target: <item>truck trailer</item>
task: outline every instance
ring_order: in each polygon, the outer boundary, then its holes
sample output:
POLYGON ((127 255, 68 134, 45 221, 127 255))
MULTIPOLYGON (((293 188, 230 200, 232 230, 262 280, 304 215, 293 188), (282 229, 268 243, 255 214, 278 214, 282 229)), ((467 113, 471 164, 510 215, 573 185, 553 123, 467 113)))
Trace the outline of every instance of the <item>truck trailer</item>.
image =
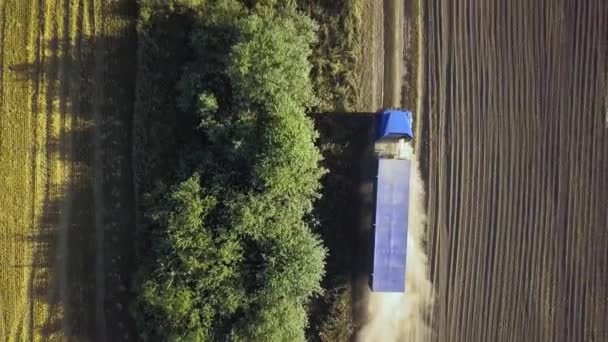
POLYGON ((374 187, 375 202, 374 207, 374 225, 372 231, 373 258, 370 279, 370 287, 373 292, 405 292, 406 259, 411 179, 411 148, 408 143, 413 139, 412 122, 412 112, 405 110, 399 110, 389 109, 380 111, 377 118, 376 140, 374 144, 374 149, 377 165, 374 187))

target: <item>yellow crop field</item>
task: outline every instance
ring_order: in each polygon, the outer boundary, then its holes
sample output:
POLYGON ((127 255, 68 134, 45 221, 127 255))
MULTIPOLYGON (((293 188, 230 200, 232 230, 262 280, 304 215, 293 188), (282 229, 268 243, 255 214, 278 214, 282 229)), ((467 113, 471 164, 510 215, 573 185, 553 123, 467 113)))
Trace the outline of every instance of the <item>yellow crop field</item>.
MULTIPOLYGON (((122 265, 105 266, 104 260, 115 257, 103 254, 106 239, 103 232, 121 228, 109 217, 115 208, 103 203, 108 201, 125 206, 121 199, 122 193, 111 186, 113 182, 125 182, 120 175, 104 174, 104 163, 113 161, 105 151, 111 148, 112 155, 122 159, 109 166, 122 170, 131 162, 120 155, 127 155, 129 139, 103 132, 101 127, 111 121, 117 127, 128 122, 132 107, 131 88, 123 89, 121 85, 132 86, 133 80, 122 81, 108 76, 108 69, 117 64, 112 61, 128 32, 134 32, 134 19, 125 14, 125 8, 133 9, 135 1, 69 0, 0 0, 0 341, 42 340, 71 338, 93 340, 106 339, 108 309, 104 306, 106 296, 105 283, 112 276, 120 276, 119 271, 111 269, 122 265), (125 110, 119 101, 129 102, 125 110)), ((126 128, 119 128, 124 137, 130 134, 126 128)), ((118 236, 112 235, 112 243, 118 236)))

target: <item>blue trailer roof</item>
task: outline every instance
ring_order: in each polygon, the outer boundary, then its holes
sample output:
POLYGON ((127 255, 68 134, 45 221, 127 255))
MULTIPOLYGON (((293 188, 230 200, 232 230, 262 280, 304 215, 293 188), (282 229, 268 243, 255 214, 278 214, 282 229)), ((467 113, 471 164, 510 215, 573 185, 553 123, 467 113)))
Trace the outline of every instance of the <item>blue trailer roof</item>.
POLYGON ((379 159, 378 164, 378 170, 376 186, 375 228, 374 235, 373 268, 371 280, 372 291, 379 292, 405 292, 405 270, 407 235, 409 211, 410 185, 411 162, 407 160, 391 159, 379 159))
POLYGON ((412 139, 413 137, 412 122, 413 121, 411 112, 406 110, 394 110, 390 109, 388 110, 384 110, 379 113, 377 136, 378 139, 393 138, 405 138, 412 139))

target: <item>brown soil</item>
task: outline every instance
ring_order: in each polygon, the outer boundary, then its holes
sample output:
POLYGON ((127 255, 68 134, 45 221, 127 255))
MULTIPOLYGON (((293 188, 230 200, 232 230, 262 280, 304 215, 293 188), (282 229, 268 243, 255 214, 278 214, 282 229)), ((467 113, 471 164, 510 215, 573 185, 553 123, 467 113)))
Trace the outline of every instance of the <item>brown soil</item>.
POLYGON ((426 74, 422 135, 422 171, 427 183, 428 231, 427 247, 436 298, 430 317, 435 341, 608 341, 608 230, 608 130, 605 125, 608 41, 608 4, 605 0, 509 1, 466 1, 426 0, 424 21, 426 74))

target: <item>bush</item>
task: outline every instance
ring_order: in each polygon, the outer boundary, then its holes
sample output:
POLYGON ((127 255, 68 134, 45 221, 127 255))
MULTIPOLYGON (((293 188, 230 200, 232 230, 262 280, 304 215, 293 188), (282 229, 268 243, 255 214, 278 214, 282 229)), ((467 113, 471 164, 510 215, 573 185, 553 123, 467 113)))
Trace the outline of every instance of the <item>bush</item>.
POLYGON ((331 290, 326 296, 331 303, 327 320, 323 321, 319 331, 319 340, 322 342, 342 342, 349 341, 355 332, 355 326, 352 315, 352 296, 350 284, 346 283, 339 286, 331 290))

